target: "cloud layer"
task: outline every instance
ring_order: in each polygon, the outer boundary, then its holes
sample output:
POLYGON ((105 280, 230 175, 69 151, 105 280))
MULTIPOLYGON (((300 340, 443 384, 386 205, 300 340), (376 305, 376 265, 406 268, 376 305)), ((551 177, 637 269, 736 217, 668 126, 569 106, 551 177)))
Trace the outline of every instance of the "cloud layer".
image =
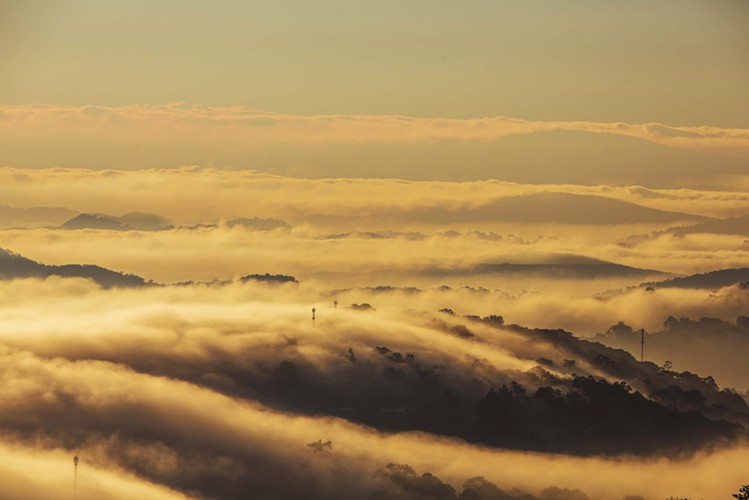
POLYGON ((302 116, 261 111, 245 107, 213 107, 179 104, 161 105, 103 106, 31 105, 0 105, 0 166, 120 168, 171 167, 198 163, 223 167, 246 168, 311 177, 338 176, 468 180, 489 178, 537 183, 548 182, 610 183, 625 184, 643 183, 661 186, 679 186, 700 184, 730 186, 718 176, 743 174, 749 155, 749 131, 708 126, 686 127, 652 123, 603 123, 579 121, 532 121, 500 116, 468 119, 341 115, 302 116))
POLYGON ((284 143, 305 142, 370 142, 403 143, 450 140, 473 141, 490 141, 502 137, 556 131, 571 131, 620 135, 637 138, 671 147, 711 151, 748 158, 749 154, 749 130, 701 126, 697 127, 673 126, 656 123, 631 124, 622 122, 606 123, 583 121, 531 121, 501 116, 475 119, 417 118, 400 116, 332 115, 308 116, 276 113, 238 106, 220 108, 177 103, 165 105, 139 105, 116 107, 90 105, 82 106, 54 105, 5 105, 0 107, 2 131, 16 134, 33 133, 53 136, 92 133, 107 135, 140 130, 143 139, 152 134, 206 134, 211 138, 241 140, 250 142, 275 141, 284 143))
MULTIPOLYGON (((719 316, 732 322, 749 307, 748 290, 738 285, 717 290, 639 289, 600 293, 640 282, 644 274, 602 262, 681 273, 749 263, 743 235, 664 234, 632 239, 627 237, 668 228, 674 217, 626 206, 618 214, 639 214, 633 223, 609 225, 539 218, 531 212, 506 216, 492 210, 508 200, 561 200, 575 204, 584 196, 598 196, 619 211, 622 201, 696 217, 747 213, 749 198, 742 192, 499 182, 420 182, 379 179, 302 179, 255 172, 190 167, 146 170, 0 169, 0 196, 13 208, 56 206, 93 213, 153 212, 182 226, 164 230, 7 228, 0 231, 5 246, 46 264, 91 263, 165 282, 224 279, 234 282, 104 291, 88 280, 55 278, 0 281, 0 407, 0 458, 0 475, 29 498, 49 498, 51 490, 70 488, 71 456, 80 455, 79 498, 246 498, 248 490, 263 498, 463 498, 471 488, 495 499, 499 490, 519 489, 541 500, 622 500, 627 494, 657 500, 673 495, 709 498, 726 497, 745 481, 746 446, 699 448, 707 440, 717 446, 733 427, 681 417, 698 428, 678 445, 695 453, 677 457, 672 447, 636 450, 638 456, 609 456, 636 441, 619 438, 608 420, 585 435, 600 456, 584 456, 591 448, 564 455, 547 453, 555 441, 536 428, 534 445, 492 448, 491 432, 471 433, 461 426, 493 390, 520 382, 528 393, 513 396, 522 412, 538 407, 544 394, 568 412, 570 399, 538 389, 570 390, 587 375, 628 382, 648 396, 653 391, 646 378, 686 388, 693 382, 708 394, 700 411, 741 419, 742 397, 710 386, 700 364, 676 367, 699 375, 667 375, 653 363, 637 364, 630 356, 572 340, 564 333, 534 332, 467 319, 460 315, 502 315, 505 322, 594 334, 623 319, 636 328, 658 329, 667 316, 719 316), (294 275, 302 282, 278 285, 239 281, 241 275, 267 272, 294 275), (275 229, 229 223, 235 217, 284 219, 275 229), (51 473, 32 489, 31 464, 51 473), (437 313, 447 307, 458 314, 437 313)), ((596 386, 648 414, 655 405, 610 382, 596 386)), ((501 423, 501 411, 487 421, 501 423)))
MULTIPOLYGON (((192 167, 134 170, 65 169, 61 168, 32 169, 0 167, 0 193, 5 204, 13 208, 48 207, 64 207, 82 212, 109 213, 117 216, 132 212, 153 212, 166 216, 176 223, 201 223, 239 216, 273 216, 303 220, 312 216, 337 216, 330 229, 361 228, 361 220, 347 221, 346 217, 358 217, 382 214, 391 216, 385 227, 376 227, 377 220, 369 220, 366 229, 395 230, 399 228, 397 217, 398 212, 461 211, 484 208, 499 200, 521 196, 560 193, 583 196, 597 196, 641 205, 653 209, 716 217, 749 214, 749 198, 744 191, 716 191, 705 189, 654 189, 632 186, 549 184, 522 184, 492 180, 461 182, 429 181, 409 181, 389 179, 309 179, 272 175, 251 170, 236 171, 211 168, 192 167)), ((643 217, 641 222, 648 223, 648 217, 643 217)), ((56 213, 50 219, 59 220, 56 213)))
POLYGON ((292 291, 275 290, 273 303, 258 299, 263 289, 250 286, 169 288, 144 291, 103 291, 83 281, 54 280, 0 283, 3 295, 14 299, 2 310, 0 403, 7 409, 0 418, 0 456, 19 455, 22 459, 0 469, 0 473, 22 488, 31 463, 53 472, 26 498, 45 498, 53 484, 64 491, 72 485, 71 455, 80 454, 79 498, 125 498, 136 493, 151 498, 182 498, 176 489, 189 498, 245 498, 249 490, 264 498, 369 498, 376 492, 383 498, 414 498, 414 488, 439 485, 438 480, 416 479, 427 470, 460 492, 465 481, 478 475, 504 489, 517 488, 551 500, 549 486, 569 490, 563 498, 577 499, 571 491, 580 488, 589 498, 621 500, 627 493, 657 500, 672 494, 718 497, 729 495, 743 479, 746 448, 699 453, 689 458, 579 458, 482 448, 451 439, 420 433, 384 433, 314 412, 305 416, 259 403, 256 383, 284 358, 319 371, 321 377, 342 381, 346 391, 361 390, 379 377, 353 378, 346 349, 352 347, 362 368, 381 361, 373 346, 387 345, 402 352, 414 352, 419 362, 444 365, 443 378, 469 391, 472 377, 491 379, 504 373, 522 377, 539 355, 556 356, 544 343, 528 342, 512 331, 475 325, 470 328, 490 342, 481 345, 434 325, 429 316, 391 308, 367 313, 321 306, 316 326, 309 318, 309 304, 297 302, 292 291), (412 466, 417 475, 386 466, 392 463, 412 466), (142 479, 126 486, 119 482, 134 475, 142 479))

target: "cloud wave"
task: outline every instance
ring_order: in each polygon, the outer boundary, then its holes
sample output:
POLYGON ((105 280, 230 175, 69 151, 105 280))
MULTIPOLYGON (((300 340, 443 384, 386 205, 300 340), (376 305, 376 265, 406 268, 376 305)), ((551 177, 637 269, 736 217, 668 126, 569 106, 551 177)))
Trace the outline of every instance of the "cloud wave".
POLYGON ((151 134, 168 135, 185 135, 200 134, 205 138, 231 138, 246 141, 311 142, 374 142, 403 143, 450 140, 473 141, 491 141, 501 137, 557 131, 571 131, 620 135, 637 138, 671 147, 711 151, 749 158, 749 130, 706 126, 674 126, 657 123, 641 123, 573 121, 533 121, 501 116, 470 119, 430 118, 378 115, 326 115, 310 116, 275 113, 241 106, 227 107, 213 107, 175 103, 164 105, 100 106, 38 105, 0 105, 0 130, 3 134, 22 135, 29 133, 44 135, 74 136, 78 134, 113 135, 126 131, 133 132, 145 139, 151 134))

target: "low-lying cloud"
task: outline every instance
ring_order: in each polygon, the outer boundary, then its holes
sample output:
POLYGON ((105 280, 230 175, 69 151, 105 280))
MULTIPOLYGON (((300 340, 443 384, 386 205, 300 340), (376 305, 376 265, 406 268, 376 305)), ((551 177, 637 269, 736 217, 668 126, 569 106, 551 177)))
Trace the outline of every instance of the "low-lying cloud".
MULTIPOLYGON (((14 209, 36 207, 67 207, 70 218, 75 212, 101 213, 119 216, 133 212, 150 212, 166 217, 176 224, 208 223, 240 217, 276 217, 298 223, 314 216, 337 216, 331 231, 346 229, 346 217, 354 218, 355 224, 362 224, 361 218, 380 214, 389 216, 387 223, 396 227, 380 227, 381 230, 394 230, 413 219, 413 214, 434 211, 466 211, 486 209, 496 202, 520 196, 559 194, 594 196, 637 204, 648 208, 703 216, 722 217, 749 214, 749 197, 742 191, 714 191, 703 189, 651 189, 635 186, 548 184, 522 184, 493 180, 457 182, 435 181, 410 181, 390 179, 309 179, 271 175, 252 170, 235 171, 212 168, 190 167, 135 170, 103 170, 68 168, 27 169, 6 167, 0 169, 0 192, 4 203, 14 209), (398 213, 411 216, 399 224, 398 213)), ((653 221, 644 213, 632 222, 663 225, 663 220, 653 221)), ((49 220, 60 224, 60 214, 53 214, 49 220)), ((574 195, 567 201, 572 209, 576 202, 574 195)), ((548 214, 547 224, 554 223, 553 214, 548 214)), ((542 205, 546 200, 539 196, 538 202, 542 205)), ((495 216, 495 222, 508 221, 495 216)), ((474 222, 487 222, 485 217, 474 222)), ((533 208, 532 198, 527 203, 533 208)))
MULTIPOLYGON (((575 457, 485 448, 425 433, 387 433, 324 414, 332 411, 297 412, 273 396, 295 389, 283 384, 294 370, 314 372, 325 380, 336 380, 347 393, 378 398, 370 384, 388 384, 381 374, 357 378, 352 375, 384 364, 398 368, 402 362, 394 353, 413 354, 420 369, 430 368, 457 391, 482 393, 490 384, 517 378, 532 386, 537 358, 561 356, 544 342, 531 342, 512 330, 471 322, 467 327, 477 338, 466 337, 464 330, 448 328, 465 320, 448 316, 435 324, 433 315, 408 310, 410 304, 364 312, 299 299, 299 288, 246 285, 179 287, 104 291, 85 281, 54 278, 0 283, 4 303, 0 325, 0 387, 2 455, 23 457, 0 470, 18 488, 25 488, 29 474, 23 464, 36 464, 48 473, 25 498, 46 498, 51 488, 72 489, 72 455, 81 456, 78 474, 79 498, 126 498, 131 495, 155 498, 244 498, 250 493, 267 498, 455 498, 468 480, 480 476, 503 490, 520 489, 541 498, 620 500, 628 494, 656 500, 673 494, 712 497, 728 496, 744 479, 747 449, 739 447, 701 452, 687 458, 575 457), (269 387, 258 385, 265 375, 276 373, 269 387), (310 305, 317 305, 317 320, 311 321, 310 305), (124 486, 122 480, 135 476, 141 479, 124 486), (388 346, 390 353, 382 354, 375 348, 388 346), (435 496, 435 491, 445 491, 446 497, 435 496)), ((468 484, 492 491, 487 483, 475 479, 468 484)), ((397 408, 387 410, 397 419, 397 408)))

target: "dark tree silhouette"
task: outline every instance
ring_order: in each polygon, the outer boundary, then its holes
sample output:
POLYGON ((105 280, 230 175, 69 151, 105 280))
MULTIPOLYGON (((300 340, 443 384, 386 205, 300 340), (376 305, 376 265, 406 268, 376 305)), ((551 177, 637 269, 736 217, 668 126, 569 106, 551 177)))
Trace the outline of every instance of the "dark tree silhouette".
POLYGON ((740 489, 738 493, 731 495, 735 498, 739 500, 749 500, 749 485, 745 485, 740 488, 740 489))
POLYGON ((322 439, 314 442, 308 443, 307 446, 311 448, 314 453, 324 453, 332 451, 332 441, 330 440, 323 442, 322 439))
POLYGON ((240 279, 241 282, 245 283, 249 281, 258 281, 260 282, 281 284, 286 283, 293 283, 297 284, 300 282, 294 277, 289 275, 275 274, 272 275, 268 273, 263 274, 251 274, 243 276, 240 279))

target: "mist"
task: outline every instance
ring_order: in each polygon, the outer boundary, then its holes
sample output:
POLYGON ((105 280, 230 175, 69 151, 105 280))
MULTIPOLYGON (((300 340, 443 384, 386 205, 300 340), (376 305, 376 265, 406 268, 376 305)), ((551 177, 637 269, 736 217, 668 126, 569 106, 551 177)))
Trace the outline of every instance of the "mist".
POLYGON ((0 2, 0 433, 0 500, 132 500, 667 500, 728 499, 749 488, 749 178, 749 122, 745 114, 749 5, 743 1, 567 2, 319 2, 56 2, 0 2))
MULTIPOLYGON (((427 471, 458 488, 471 477, 481 476, 503 488, 518 488, 536 495, 549 486, 582 490, 592 498, 622 498, 622 491, 654 498, 680 490, 707 497, 728 493, 741 479, 746 448, 732 448, 680 458, 565 458, 563 465, 555 455, 494 450, 420 433, 383 433, 330 416, 299 416, 275 396, 255 392, 263 371, 288 360, 315 370, 326 379, 348 378, 353 391, 363 379, 346 374, 349 348, 365 366, 380 357, 372 348, 385 344, 394 351, 413 352, 424 366, 444 365, 461 391, 470 391, 470 379, 461 380, 461 371, 474 371, 465 360, 482 359, 484 378, 526 380, 538 357, 557 355, 542 345, 528 345, 512 331, 469 325, 472 332, 492 341, 479 343, 434 326, 432 317, 383 308, 371 313, 318 304, 318 316, 313 324, 309 314, 310 302, 298 303, 300 292, 292 287, 273 290, 273 302, 265 302, 266 287, 245 286, 164 288, 147 291, 104 291, 84 280, 18 281, 2 285, 4 301, 0 334, 4 380, 0 397, 8 411, 0 421, 10 451, 19 446, 36 460, 48 460, 66 450, 82 457, 80 498, 95 498, 122 474, 134 474, 149 483, 161 484, 190 496, 236 498, 255 488, 268 499, 293 495, 368 497, 371 491, 397 489, 387 477, 377 473, 391 463, 407 464, 421 473, 427 471), (272 485, 265 478, 277 475, 296 479, 272 485), (309 443, 333 443, 319 451, 309 443), (257 400, 277 406, 275 410, 257 400)), ((118 490, 108 498, 125 498, 128 493, 118 490)), ((166 499, 179 495, 159 490, 166 499)), ((275 385, 272 390, 283 394, 284 387, 275 385)))

